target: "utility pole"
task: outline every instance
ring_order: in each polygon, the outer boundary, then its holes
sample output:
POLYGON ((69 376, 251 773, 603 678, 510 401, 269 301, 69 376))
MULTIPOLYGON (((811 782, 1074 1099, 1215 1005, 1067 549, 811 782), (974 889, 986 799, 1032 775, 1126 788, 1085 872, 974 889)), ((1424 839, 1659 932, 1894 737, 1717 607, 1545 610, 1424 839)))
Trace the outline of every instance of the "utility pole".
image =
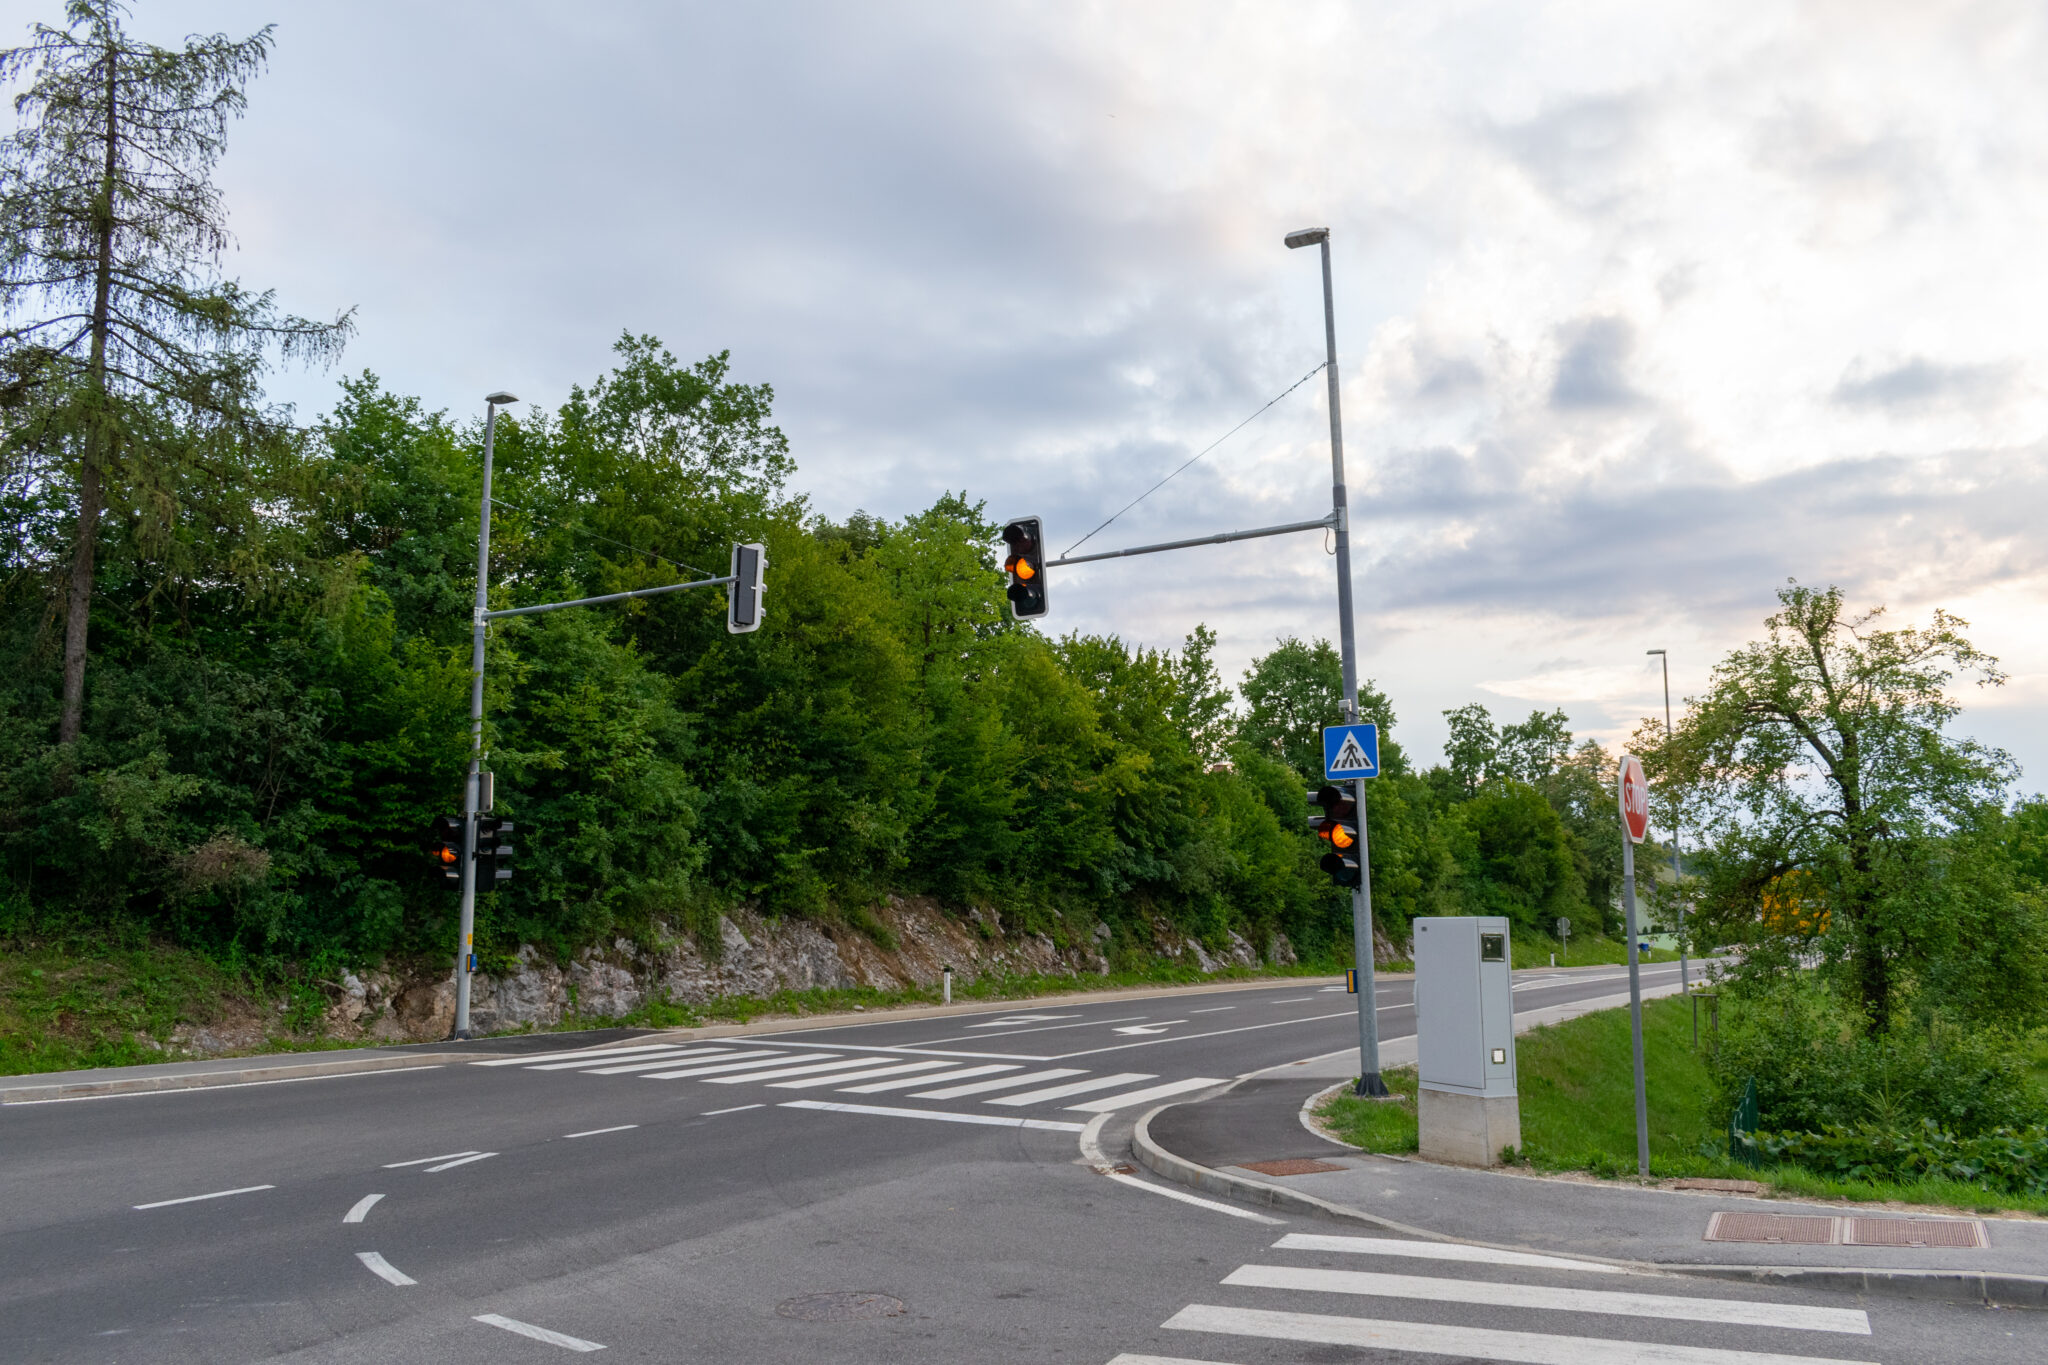
MULTIPOLYGON (((1332 483, 1332 518, 1335 542, 1344 721, 1359 722, 1356 651, 1348 528, 1348 507, 1344 468, 1329 229, 1317 228, 1289 233, 1283 241, 1291 249, 1313 244, 1320 246, 1325 326, 1332 483)), ((1358 812, 1360 883, 1353 891, 1354 952, 1359 978, 1357 1001, 1360 1041, 1360 1074, 1355 1093, 1367 1096, 1385 1096, 1388 1092, 1381 1075, 1376 1014, 1376 979, 1366 809, 1366 780, 1353 779, 1358 812)))
MULTIPOLYGON (((1674 789, 1671 836, 1672 842, 1671 856, 1673 880, 1672 893, 1677 909, 1678 940, 1681 957, 1681 985, 1683 994, 1689 994, 1689 959, 1685 928, 1686 905, 1682 893, 1677 796, 1674 789)), ((1647 655, 1659 656, 1662 667, 1667 744, 1668 749, 1673 736, 1673 730, 1668 671, 1668 656, 1664 648, 1645 651, 1647 655)))
POLYGON ((472 749, 465 790, 458 960, 456 974, 456 1006, 453 1038, 470 1038, 471 977, 474 969, 474 912, 476 889, 476 834, 480 800, 483 729, 483 702, 491 499, 495 419, 499 408, 519 401, 514 395, 501 391, 488 395, 484 451, 476 586, 473 616, 471 717, 472 749))

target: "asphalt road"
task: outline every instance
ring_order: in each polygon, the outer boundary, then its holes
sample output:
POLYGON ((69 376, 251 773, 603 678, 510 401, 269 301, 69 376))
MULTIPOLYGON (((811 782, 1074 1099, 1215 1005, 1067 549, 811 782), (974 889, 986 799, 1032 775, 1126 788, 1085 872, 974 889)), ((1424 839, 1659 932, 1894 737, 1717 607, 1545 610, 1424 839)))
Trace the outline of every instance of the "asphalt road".
MULTIPOLYGON (((1084 1139, 1111 1150, 1141 1112, 1216 1081, 1356 1044, 1352 1000, 1319 980, 1233 991, 1002 1010, 675 1045, 642 1039, 597 1058, 526 1052, 425 1069, 0 1108, 0 1356, 10 1361, 551 1361, 600 1348, 623 1360, 728 1362, 1269 1361, 1461 1358, 1624 1360, 1644 1341, 1700 1347, 1699 1365, 1785 1356, 1882 1361, 2038 1359, 2039 1334, 2010 1335, 2017 1315, 1871 1303, 1871 1334, 1633 1309, 1583 1295, 1585 1271, 1416 1260, 1411 1247, 1274 1244, 1290 1236, 1356 1234, 1356 1225, 1265 1217, 1129 1173, 1106 1178, 1081 1160, 1084 1139)), ((1613 968, 1519 973, 1519 1009, 1615 994, 1626 976, 1613 968)), ((1860 1301, 1660 1278, 1599 1289, 1862 1310, 1860 1301)), ((1406 980, 1385 983, 1378 1016, 1387 1039, 1413 1032, 1406 980)))

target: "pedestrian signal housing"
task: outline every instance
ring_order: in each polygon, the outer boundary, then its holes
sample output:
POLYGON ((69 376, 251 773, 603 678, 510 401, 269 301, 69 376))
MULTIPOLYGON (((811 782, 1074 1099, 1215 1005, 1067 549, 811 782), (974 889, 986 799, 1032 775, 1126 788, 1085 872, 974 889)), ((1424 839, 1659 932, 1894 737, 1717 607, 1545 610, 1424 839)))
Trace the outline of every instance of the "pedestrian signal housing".
POLYGON ((1008 549, 1003 568, 1009 579, 1006 593, 1014 618, 1028 619, 1046 616, 1049 606, 1041 520, 1035 516, 1011 520, 1002 527, 1001 537, 1008 549))
POLYGON ((1321 810, 1320 816, 1311 815, 1310 821, 1326 850, 1319 865, 1330 877, 1335 887, 1352 888, 1361 885, 1361 864, 1359 854, 1361 840, 1357 801, 1339 786, 1332 784, 1321 787, 1312 794, 1312 800, 1321 810))
POLYGON ((760 628, 763 612, 763 581, 766 565, 765 546, 759 543, 738 543, 733 546, 730 573, 734 581, 728 585, 728 615, 727 628, 729 633, 750 633, 760 628))
POLYGON ((479 816, 477 823, 476 852, 479 880, 488 873, 495 882, 509 881, 513 875, 510 860, 513 854, 513 847, 508 837, 515 829, 512 822, 489 816, 479 816))
POLYGON ((441 871, 445 880, 458 883, 462 880, 463 841, 463 818, 459 816, 441 816, 434 820, 428 847, 429 854, 441 871))

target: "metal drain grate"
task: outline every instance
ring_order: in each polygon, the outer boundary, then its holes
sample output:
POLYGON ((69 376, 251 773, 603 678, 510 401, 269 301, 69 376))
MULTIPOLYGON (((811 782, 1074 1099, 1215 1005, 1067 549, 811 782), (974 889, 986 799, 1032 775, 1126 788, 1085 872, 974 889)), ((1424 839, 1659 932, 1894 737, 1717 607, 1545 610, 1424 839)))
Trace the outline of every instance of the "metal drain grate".
POLYGON ((903 1314, 908 1306, 901 1300, 879 1292, 854 1291, 809 1294, 785 1300, 775 1310, 778 1316, 799 1321, 834 1322, 859 1321, 903 1314))
POLYGON ((1983 1225, 1976 1220, 1853 1217, 1844 1220, 1848 1226, 1845 1245, 1880 1247, 1979 1248, 1989 1245, 1983 1225))
POLYGON ((1839 1220, 1831 1217, 1787 1215, 1721 1211, 1712 1215, 1704 1239, 1711 1242, 1768 1243, 1806 1245, 1833 1245, 1839 1242, 1839 1220))
POLYGON ((1269 1176, 1291 1176, 1342 1171, 1347 1167, 1315 1159, 1287 1159, 1269 1161, 1244 1163, 1242 1168, 1269 1176))

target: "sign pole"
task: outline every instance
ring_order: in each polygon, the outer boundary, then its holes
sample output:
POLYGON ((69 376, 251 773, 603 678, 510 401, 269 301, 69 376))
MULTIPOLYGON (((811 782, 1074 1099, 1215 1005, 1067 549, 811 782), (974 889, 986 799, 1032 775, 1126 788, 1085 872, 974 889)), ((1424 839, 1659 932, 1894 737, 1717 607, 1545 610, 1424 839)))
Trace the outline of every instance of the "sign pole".
POLYGON ((1623 891, 1627 939, 1636 1130, 1639 1179, 1649 1177, 1649 1154, 1644 1049, 1638 943, 1638 924, 1633 847, 1647 834, 1648 808, 1647 785, 1640 762, 1634 755, 1623 754, 1617 783, 1624 839, 1623 891))

